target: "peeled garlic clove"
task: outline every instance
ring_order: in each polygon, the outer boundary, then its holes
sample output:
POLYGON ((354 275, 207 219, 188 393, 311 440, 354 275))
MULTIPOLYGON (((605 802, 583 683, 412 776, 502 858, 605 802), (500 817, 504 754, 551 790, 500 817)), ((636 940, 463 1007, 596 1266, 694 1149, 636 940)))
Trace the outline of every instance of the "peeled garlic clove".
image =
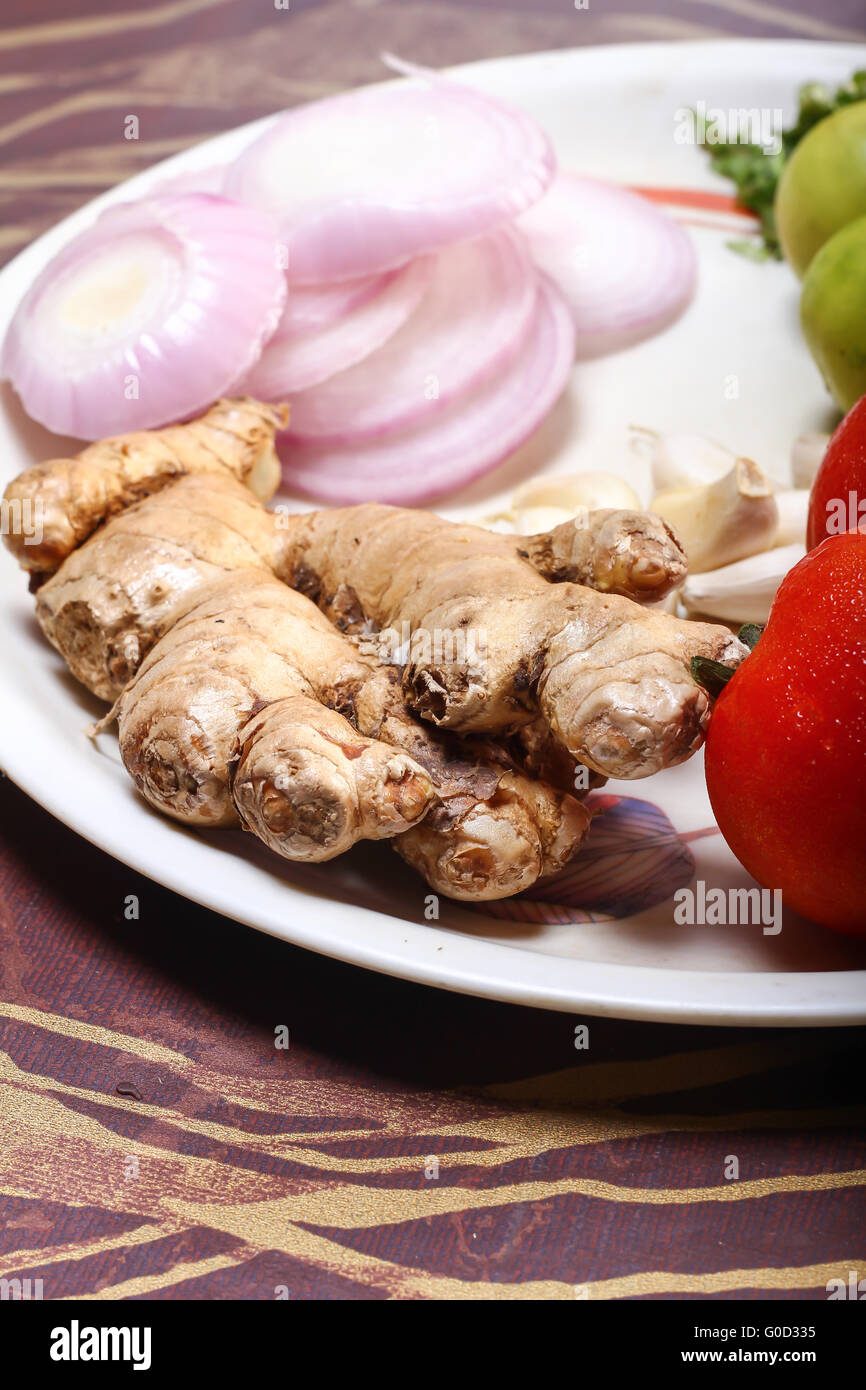
POLYGON ((535 506, 513 511, 516 533, 526 536, 549 532, 561 524, 570 520, 579 512, 583 512, 587 508, 577 508, 570 510, 554 506, 535 506))
POLYGON ((512 510, 505 510, 485 517, 476 523, 484 528, 502 534, 518 534, 518 529, 516 519, 517 514, 512 510))
POLYGON ((653 487, 657 492, 682 489, 711 484, 730 472, 736 460, 736 454, 715 442, 698 435, 663 435, 643 427, 633 426, 633 446, 648 454, 652 473, 653 487))
POLYGON ((806 488, 779 490, 775 495, 779 518, 778 530, 774 542, 775 546, 781 547, 793 543, 805 544, 807 526, 810 491, 806 488))
POLYGON ((792 479, 795 489, 810 489, 824 456, 830 438, 828 434, 816 431, 802 433, 794 442, 791 452, 791 469, 792 479))
POLYGON ((517 510, 546 507, 564 509, 567 518, 584 508, 592 510, 610 509, 621 510, 641 510, 641 502, 635 491, 624 479, 610 472, 597 471, 571 475, 552 475, 531 479, 520 487, 512 498, 512 506, 517 510))
POLYGON ((701 572, 729 564, 772 546, 778 529, 778 510, 770 480, 752 460, 739 458, 724 477, 708 485, 675 491, 661 492, 653 499, 650 510, 662 516, 674 529, 687 555, 690 573, 701 572))
POLYGON ((767 550, 743 560, 709 571, 689 576, 679 592, 680 599, 691 617, 696 614, 734 624, 766 622, 778 587, 789 570, 802 559, 806 552, 803 544, 791 544, 767 550))

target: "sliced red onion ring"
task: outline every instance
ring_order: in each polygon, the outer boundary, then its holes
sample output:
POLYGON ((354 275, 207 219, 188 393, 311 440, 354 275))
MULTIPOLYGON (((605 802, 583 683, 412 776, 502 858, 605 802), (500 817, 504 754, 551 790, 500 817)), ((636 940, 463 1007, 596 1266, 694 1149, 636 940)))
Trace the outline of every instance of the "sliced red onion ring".
POLYGON ((555 281, 571 306, 577 329, 577 356, 590 357, 614 351, 660 330, 682 311, 693 293, 697 271, 695 251, 687 233, 649 201, 622 188, 561 171, 542 200, 516 223, 526 237, 535 263, 555 281))
POLYGON ((332 281, 306 285, 289 284, 290 292, 275 337, 289 336, 299 332, 304 333, 333 323, 383 291, 401 271, 396 269, 391 271, 339 281, 332 281))
POLYGON ((386 270, 419 254, 486 231, 524 211, 543 194, 552 177, 555 162, 549 139, 527 115, 446 79, 431 82, 415 80, 346 93, 287 112, 243 152, 226 173, 225 195, 274 214, 288 250, 290 278, 296 283, 344 278, 386 270))
MULTIPOLYGON (((417 257, 402 270, 385 279, 385 288, 337 321, 321 328, 289 336, 279 330, 264 349, 261 357, 238 389, 266 401, 280 401, 297 392, 305 392, 364 359, 392 337, 416 309, 430 282, 435 268, 435 257, 417 257)), ((289 301, 294 294, 289 286, 289 301)))
POLYGON ((574 355, 574 327, 569 307, 551 284, 540 282, 535 312, 522 345, 507 368, 449 405, 422 425, 359 445, 302 445, 283 435, 279 442, 285 485, 294 492, 331 505, 347 505, 371 500, 414 506, 458 489, 497 466, 535 430, 560 394, 568 378, 574 355))
POLYGON ((164 424, 202 411, 247 373, 279 320, 286 292, 272 220, 266 215, 211 195, 187 194, 120 204, 104 213, 93 227, 67 245, 35 281, 18 307, 4 342, 2 364, 31 416, 55 432, 90 439, 164 424))
POLYGON ((196 169, 188 169, 163 178, 151 188, 148 197, 161 196, 169 194, 194 193, 205 193, 223 196, 223 190, 228 164, 218 164, 196 169))
POLYGON ((431 282, 413 315, 386 342, 356 365, 293 397, 290 430, 294 438, 346 443, 383 434, 433 414, 491 372, 499 369, 516 349, 533 312, 536 295, 536 275, 521 239, 508 228, 447 248, 437 256, 431 282))

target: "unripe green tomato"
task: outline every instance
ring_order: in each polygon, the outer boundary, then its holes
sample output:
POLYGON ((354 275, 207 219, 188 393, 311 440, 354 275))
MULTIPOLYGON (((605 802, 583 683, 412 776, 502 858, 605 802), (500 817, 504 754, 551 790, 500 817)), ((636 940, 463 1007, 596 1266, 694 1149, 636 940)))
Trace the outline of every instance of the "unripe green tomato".
POLYGON ((800 311, 802 330, 813 356, 834 399, 843 411, 849 410, 866 391, 866 215, 846 226, 831 237, 813 259, 803 283, 800 311))
POLYGON ((775 213, 778 232, 784 255, 800 278, 804 276, 815 254, 834 233, 852 221, 866 214, 866 100, 844 107, 820 121, 795 148, 783 170, 775 198, 775 213))

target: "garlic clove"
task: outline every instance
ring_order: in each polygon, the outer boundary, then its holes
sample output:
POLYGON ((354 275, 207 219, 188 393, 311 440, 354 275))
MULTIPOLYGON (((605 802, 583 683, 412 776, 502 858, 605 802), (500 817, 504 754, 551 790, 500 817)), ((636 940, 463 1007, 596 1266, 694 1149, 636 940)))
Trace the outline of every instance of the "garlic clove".
POLYGON ((650 510, 662 516, 674 529, 687 555, 690 572, 698 573, 732 563, 772 546, 778 529, 779 514, 771 482, 752 460, 738 458, 729 472, 715 482, 702 486, 658 493, 652 502, 650 510))
MULTIPOLYGON (((576 512, 557 507, 534 507, 521 510, 508 508, 484 517, 478 524, 488 529, 503 534, 534 535, 549 531, 574 517, 576 512)), ((586 511, 586 508, 578 508, 577 511, 586 511)))
POLYGON ((711 484, 728 474, 734 466, 736 455, 724 446, 698 435, 663 435, 643 427, 632 426, 632 446, 649 457, 654 489, 658 492, 684 489, 711 484))
POLYGON ((830 437, 827 433, 816 431, 802 433, 794 442, 791 452, 791 475, 795 489, 810 489, 824 456, 830 437))
POLYGON ((517 514, 512 510, 504 510, 481 518, 476 524, 486 529, 502 534, 518 534, 516 520, 517 514))
POLYGON ((641 502, 636 492, 624 479, 611 472, 596 471, 579 474, 543 476, 529 480, 516 491, 512 499, 512 506, 517 510, 549 507, 565 510, 565 519, 583 509, 641 510, 641 502))
POLYGON ((734 563, 709 571, 689 576, 679 592, 680 599, 690 616, 698 614, 733 624, 766 622, 777 590, 783 578, 805 555, 805 546, 797 543, 767 550, 734 563))
POLYGON ((551 531, 561 524, 570 520, 579 513, 585 512, 587 508, 576 508, 569 510, 563 507, 547 506, 536 506, 513 511, 516 533, 525 536, 537 535, 551 531))
POLYGON ((810 493, 808 488, 800 488, 776 491, 775 496, 779 517, 778 530, 773 545, 780 547, 793 543, 805 544, 810 493))

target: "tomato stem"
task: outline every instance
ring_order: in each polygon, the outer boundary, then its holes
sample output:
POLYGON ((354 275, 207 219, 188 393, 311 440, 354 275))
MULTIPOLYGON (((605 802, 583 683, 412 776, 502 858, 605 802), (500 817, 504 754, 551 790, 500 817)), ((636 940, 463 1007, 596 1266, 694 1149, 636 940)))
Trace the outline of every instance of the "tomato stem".
MULTIPOLYGON (((701 656, 691 658, 690 667, 694 679, 707 690, 706 691, 715 699, 739 667, 732 667, 701 656)), ((750 652, 754 649, 764 630, 764 624, 749 623, 742 626, 738 633, 738 638, 748 647, 750 652)))
POLYGON ((737 669, 699 655, 691 658, 690 666, 691 672, 694 678, 712 697, 716 698, 737 669))
POLYGON ((748 623, 741 627, 738 633, 738 638, 751 650, 753 650, 764 630, 764 624, 748 623))

